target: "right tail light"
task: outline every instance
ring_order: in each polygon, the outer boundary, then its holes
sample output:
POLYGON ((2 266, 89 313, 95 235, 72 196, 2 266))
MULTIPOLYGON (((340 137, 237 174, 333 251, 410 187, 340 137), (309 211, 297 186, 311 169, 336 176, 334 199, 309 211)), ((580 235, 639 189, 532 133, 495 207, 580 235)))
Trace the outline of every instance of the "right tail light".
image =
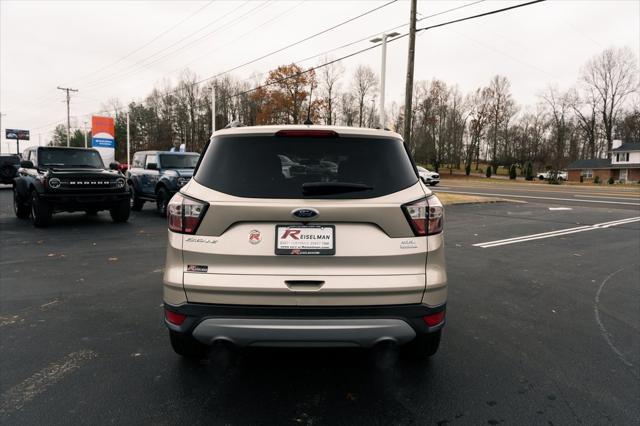
POLYGON ((403 211, 415 235, 418 236, 435 235, 443 231, 444 211, 443 205, 435 195, 432 196, 409 203, 402 206, 403 211))
POLYGON ((171 200, 168 205, 167 212, 169 229, 174 232, 194 235, 205 214, 208 204, 201 201, 186 197, 178 192, 171 200))

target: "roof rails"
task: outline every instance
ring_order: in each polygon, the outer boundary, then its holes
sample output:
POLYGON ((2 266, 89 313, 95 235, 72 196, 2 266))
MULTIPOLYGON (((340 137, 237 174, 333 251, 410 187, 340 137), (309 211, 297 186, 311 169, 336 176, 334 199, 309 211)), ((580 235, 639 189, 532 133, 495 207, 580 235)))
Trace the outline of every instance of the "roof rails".
POLYGON ((233 121, 231 122, 225 126, 225 129, 228 129, 240 127, 245 127, 245 126, 242 122, 238 121, 233 121))

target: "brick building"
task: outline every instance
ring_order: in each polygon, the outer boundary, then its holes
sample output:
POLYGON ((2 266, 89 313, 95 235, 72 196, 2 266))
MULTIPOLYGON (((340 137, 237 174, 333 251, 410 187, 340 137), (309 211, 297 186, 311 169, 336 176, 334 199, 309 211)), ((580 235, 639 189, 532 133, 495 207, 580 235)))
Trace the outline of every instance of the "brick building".
POLYGON ((622 144, 621 141, 613 141, 613 147, 611 151, 611 159, 594 159, 578 160, 570 164, 567 168, 569 181, 579 181, 582 175, 585 181, 593 181, 597 175, 601 182, 605 182, 612 177, 615 181, 628 182, 640 182, 640 143, 630 143, 622 144))

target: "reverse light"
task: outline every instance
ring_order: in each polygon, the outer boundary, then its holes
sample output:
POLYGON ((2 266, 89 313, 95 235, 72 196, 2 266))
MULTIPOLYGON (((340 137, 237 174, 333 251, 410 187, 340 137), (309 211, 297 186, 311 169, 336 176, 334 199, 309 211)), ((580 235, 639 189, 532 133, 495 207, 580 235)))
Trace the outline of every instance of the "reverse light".
POLYGON ((168 322, 175 325, 180 325, 185 321, 186 317, 186 315, 178 313, 165 309, 165 316, 168 322))
POLYGON ((440 324, 444 321, 445 317, 445 312, 444 310, 439 312, 425 316, 423 318, 424 322, 430 327, 432 327, 440 324))
POLYGON ((178 192, 171 200, 168 205, 167 213, 168 219, 168 226, 171 231, 186 234, 195 234, 200 223, 206 211, 208 204, 201 201, 186 197, 178 192))
POLYGON ((434 235, 440 233, 443 229, 444 209, 439 199, 434 195, 427 198, 422 199, 403 205, 402 208, 413 231, 416 236, 434 235))

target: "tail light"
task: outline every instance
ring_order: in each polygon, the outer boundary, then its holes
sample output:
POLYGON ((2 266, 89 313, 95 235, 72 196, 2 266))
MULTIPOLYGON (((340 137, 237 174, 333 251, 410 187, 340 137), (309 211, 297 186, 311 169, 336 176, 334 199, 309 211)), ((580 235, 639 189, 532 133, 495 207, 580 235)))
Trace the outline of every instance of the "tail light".
POLYGON ((445 317, 445 312, 444 310, 437 313, 428 315, 423 317, 424 322, 430 327, 432 327, 440 324, 444 321, 445 317))
POLYGON ((444 209, 439 199, 434 194, 432 196, 403 205, 402 208, 413 231, 416 236, 434 235, 440 233, 443 229, 444 209))
POLYGON ((169 229, 175 232, 187 234, 195 234, 200 223, 205 214, 208 204, 201 201, 186 197, 178 192, 169 202, 167 212, 169 229))
POLYGON ((165 316, 168 322, 175 325, 180 325, 185 321, 186 317, 186 315, 174 312, 167 309, 165 309, 165 316))

